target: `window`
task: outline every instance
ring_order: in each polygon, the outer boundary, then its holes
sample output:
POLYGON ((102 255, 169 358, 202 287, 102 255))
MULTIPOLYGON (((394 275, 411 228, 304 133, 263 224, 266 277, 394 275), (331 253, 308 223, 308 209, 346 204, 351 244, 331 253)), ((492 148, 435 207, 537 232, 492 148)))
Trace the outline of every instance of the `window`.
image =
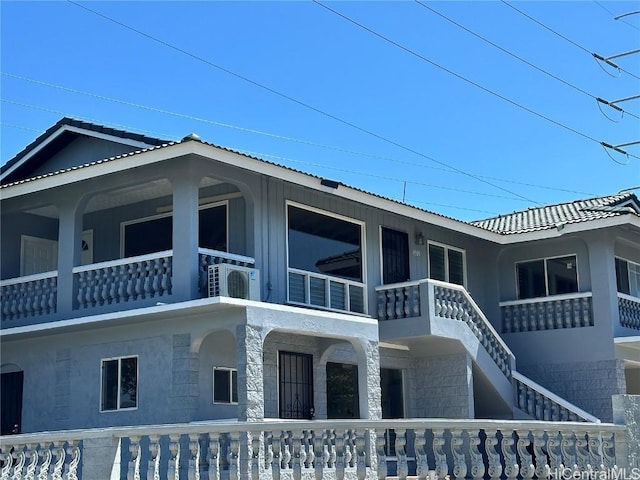
POLYGON ((429 277, 433 279, 461 285, 465 285, 465 254, 464 250, 444 245, 429 242, 428 247, 429 277))
MULTIPOLYGON (((123 258, 131 257, 168 250, 172 249, 173 222, 171 214, 165 214, 122 223, 123 247, 123 258)), ((226 201, 224 204, 201 206, 199 210, 199 247, 221 251, 227 251, 227 206, 226 201)))
POLYGON ((138 361, 137 357, 123 357, 121 358, 102 360, 102 388, 101 411, 110 411, 137 408, 138 372, 138 361))
POLYGON ((362 260, 362 225, 353 221, 326 215, 313 210, 304 209, 293 205, 288 205, 288 264, 290 268, 340 277, 353 281, 362 282, 363 277, 362 260))
POLYGON ((640 297, 640 265, 617 257, 615 259, 615 264, 617 287, 618 292, 637 297, 640 297))
POLYGON ((577 260, 575 255, 568 256, 542 259, 516 263, 516 270, 518 290, 518 298, 523 299, 565 294, 578 292, 577 267, 577 260))
POLYGON ((237 370, 229 368, 219 367, 214 367, 213 372, 213 402, 217 403, 234 404, 238 403, 237 386, 237 370))

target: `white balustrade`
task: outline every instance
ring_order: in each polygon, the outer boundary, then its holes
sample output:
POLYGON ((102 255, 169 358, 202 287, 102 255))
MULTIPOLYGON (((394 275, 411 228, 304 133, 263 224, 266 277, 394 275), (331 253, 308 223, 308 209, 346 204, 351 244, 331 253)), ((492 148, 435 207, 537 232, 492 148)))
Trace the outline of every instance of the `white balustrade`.
POLYGON ((247 267, 255 267, 255 259, 250 257, 209 249, 199 248, 198 263, 198 270, 199 274, 198 283, 199 290, 202 296, 206 296, 207 292, 207 274, 209 266, 222 263, 247 267))
POLYGON ((536 420, 553 421, 588 422, 599 423, 599 419, 567 401, 559 397, 530 379, 514 371, 512 372, 513 380, 516 390, 516 406, 536 420))
POLYGON ((107 305, 116 304, 145 299, 157 298, 170 295, 172 290, 172 250, 78 267, 73 268, 73 272, 77 279, 78 287, 76 298, 79 309, 107 305))
POLYGON ((123 467, 122 479, 159 479, 161 474, 173 480, 201 479, 218 480, 259 479, 284 480, 361 480, 373 478, 385 479, 392 469, 384 452, 395 451, 393 474, 401 479, 416 475, 419 479, 474 478, 564 478, 567 467, 573 472, 613 471, 626 466, 627 459, 616 460, 614 448, 616 435, 626 436, 625 426, 595 423, 438 419, 406 419, 402 420, 344 420, 297 422, 270 421, 266 422, 199 423, 51 432, 0 437, 0 479, 74 479, 83 475, 80 469, 90 467, 82 457, 82 445, 94 439, 119 438, 128 448, 120 448, 121 457, 114 460, 123 467), (394 446, 386 446, 388 429, 395 430, 394 446))
POLYGON ((328 310, 367 314, 367 304, 366 285, 360 282, 352 281, 337 277, 310 272, 292 268, 288 268, 288 299, 290 303, 310 306, 328 310))
POLYGON ((618 293, 618 303, 620 324, 625 327, 640 330, 640 298, 627 295, 622 293, 618 293))
POLYGON ((575 328, 593 326, 594 324, 592 309, 592 292, 587 292, 530 299, 500 302, 502 320, 502 333, 511 333, 569 328, 575 328))
POLYGON ((5 322, 25 318, 55 313, 57 304, 57 271, 43 273, 0 281, 1 321, 5 322))

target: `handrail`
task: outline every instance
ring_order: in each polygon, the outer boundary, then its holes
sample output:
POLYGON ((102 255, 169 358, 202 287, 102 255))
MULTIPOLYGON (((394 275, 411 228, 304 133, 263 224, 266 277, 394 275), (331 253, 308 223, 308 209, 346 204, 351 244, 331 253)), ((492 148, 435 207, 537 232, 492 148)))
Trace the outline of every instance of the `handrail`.
POLYGON ((366 284, 364 283, 346 279, 339 277, 313 272, 308 271, 289 267, 287 271, 297 274, 304 275, 317 278, 324 280, 328 280, 349 285, 366 288, 366 284))
POLYGON ((148 254, 108 261, 75 267, 71 270, 73 274, 80 273, 99 269, 131 264, 133 263, 146 261, 164 257, 171 257, 173 254, 173 250, 167 250, 163 251, 148 254))
POLYGON ((49 278, 53 278, 58 276, 58 271, 56 270, 35 274, 24 276, 9 278, 11 279, 0 280, 0 287, 8 286, 17 284, 21 283, 25 283, 49 278))
POLYGON ((640 298, 632 295, 626 294, 621 292, 617 292, 618 299, 619 298, 624 299, 630 301, 640 304, 640 298))
POLYGON ((27 443, 34 440, 51 442, 89 438, 117 437, 177 434, 192 434, 205 432, 221 432, 226 433, 254 431, 258 430, 265 431, 279 430, 286 431, 311 429, 315 430, 344 428, 357 430, 374 429, 421 429, 490 430, 536 430, 557 431, 568 430, 583 433, 625 432, 627 427, 611 423, 520 420, 464 419, 428 418, 413 418, 406 419, 362 420, 358 419, 338 420, 309 420, 287 421, 266 419, 262 422, 216 421, 209 421, 173 424, 132 426, 52 431, 0 436, 0 445, 27 443))
POLYGON ((592 415, 573 404, 560 397, 527 377, 514 370, 512 374, 513 379, 522 383, 556 403, 567 410, 584 419, 588 422, 597 423, 601 423, 600 419, 592 415))
POLYGON ((241 262, 251 264, 255 264, 255 259, 251 257, 220 251, 199 247, 197 253, 211 256, 223 258, 228 260, 241 262))
POLYGON ((500 336, 486 317, 480 307, 476 303, 468 292, 463 286, 459 285, 431 279, 426 280, 426 281, 440 287, 460 291, 469 302, 491 334, 502 348, 508 353, 511 358, 515 358, 514 354, 500 336))
POLYGON ((578 293, 563 294, 532 298, 516 300, 504 301, 500 302, 499 307, 508 306, 541 303, 571 299, 582 298, 587 298, 592 297, 592 292, 576 292, 578 293))

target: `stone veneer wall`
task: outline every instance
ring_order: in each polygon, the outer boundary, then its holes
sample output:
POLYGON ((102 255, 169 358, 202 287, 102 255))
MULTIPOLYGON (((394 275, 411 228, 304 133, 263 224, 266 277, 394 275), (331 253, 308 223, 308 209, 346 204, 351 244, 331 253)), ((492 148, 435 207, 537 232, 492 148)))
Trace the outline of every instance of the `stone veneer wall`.
POLYGON ((627 426, 626 438, 621 439, 618 435, 616 445, 616 461, 617 465, 635 469, 640 468, 640 395, 614 395, 612 398, 613 410, 613 419, 614 423, 627 426))
POLYGON ((518 366, 518 371, 551 391, 562 398, 572 403, 605 422, 613 421, 612 402, 611 396, 626 393, 626 384, 624 370, 624 362, 620 360, 604 360, 602 361, 588 361, 560 364, 547 364, 532 366, 518 366))
POLYGON ((409 416, 421 417, 450 418, 474 418, 473 386, 471 361, 466 353, 415 358, 413 362, 413 368, 406 373, 409 381, 410 396, 413 400, 410 409, 409 416))

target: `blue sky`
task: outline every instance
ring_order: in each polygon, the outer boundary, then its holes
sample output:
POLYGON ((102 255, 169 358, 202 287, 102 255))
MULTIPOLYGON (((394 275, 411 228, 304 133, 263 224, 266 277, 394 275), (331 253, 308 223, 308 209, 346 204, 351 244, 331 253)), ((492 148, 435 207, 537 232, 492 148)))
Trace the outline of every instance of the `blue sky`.
POLYGON ((1 1, 1 163, 6 162, 64 115, 173 140, 194 132, 207 141, 248 152, 254 155, 466 221, 539 205, 610 193, 640 185, 640 146, 624 147, 631 157, 608 152, 597 142, 620 144, 640 140, 640 99, 621 103, 625 115, 597 104, 593 96, 612 101, 640 93, 640 53, 614 60, 625 72, 603 67, 590 53, 608 56, 640 48, 640 13, 614 21, 614 16, 640 9, 640 2, 342 2, 322 2, 334 12, 314 2, 81 2, 43 2, 1 1))

